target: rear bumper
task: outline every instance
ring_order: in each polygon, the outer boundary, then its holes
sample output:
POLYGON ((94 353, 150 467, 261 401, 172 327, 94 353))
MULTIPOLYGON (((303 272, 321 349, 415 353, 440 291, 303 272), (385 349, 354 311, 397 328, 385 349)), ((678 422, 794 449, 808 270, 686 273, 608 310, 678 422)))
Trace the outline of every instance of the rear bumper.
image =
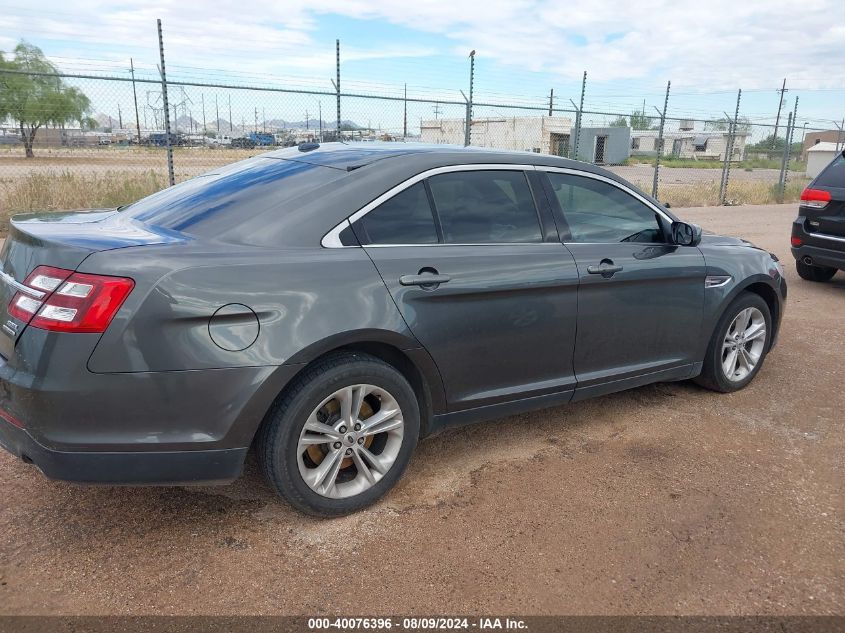
POLYGON ((240 476, 248 448, 209 450, 134 452, 100 452, 51 450, 35 441, 26 431, 0 419, 0 446, 28 463, 32 463, 48 478, 88 484, 174 485, 179 484, 229 482, 240 476))
POLYGON ((792 255, 796 260, 803 261, 809 257, 812 265, 830 267, 845 270, 845 239, 837 236, 826 236, 806 230, 804 224, 805 218, 799 216, 792 225, 792 237, 797 237, 803 242, 801 246, 791 248, 792 255))
POLYGON ((264 416, 281 389, 299 368, 295 366, 266 366, 184 371, 105 373, 90 372, 85 365, 99 335, 54 333, 29 327, 21 335, 10 359, 0 358, 0 443, 6 450, 35 464, 48 477, 78 482, 112 484, 170 484, 231 481, 239 476, 245 455, 264 416))
POLYGON ((792 247, 791 250, 793 256, 796 260, 805 261, 806 258, 810 258, 811 265, 821 266, 835 268, 841 270, 845 270, 845 250, 834 250, 806 244, 799 247, 792 247))

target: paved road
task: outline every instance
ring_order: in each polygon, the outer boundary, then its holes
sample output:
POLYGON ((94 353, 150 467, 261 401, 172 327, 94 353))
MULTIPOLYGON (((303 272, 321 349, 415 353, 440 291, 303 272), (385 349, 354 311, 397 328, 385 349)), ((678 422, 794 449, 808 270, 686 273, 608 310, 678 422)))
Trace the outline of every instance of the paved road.
POLYGON ((843 536, 845 329, 845 273, 826 286, 802 282, 794 275, 787 247, 793 206, 747 208, 702 208, 680 213, 710 229, 744 236, 779 254, 786 261, 791 291, 780 343, 753 384, 741 393, 720 396, 683 383, 651 386, 567 407, 558 407, 446 433, 423 442, 400 486, 375 508, 347 518, 323 522, 302 517, 275 500, 251 461, 243 478, 229 487, 175 488, 88 488, 47 481, 30 466, 0 454, 0 613, 175 614, 471 613, 844 614, 845 606, 845 543, 843 536))

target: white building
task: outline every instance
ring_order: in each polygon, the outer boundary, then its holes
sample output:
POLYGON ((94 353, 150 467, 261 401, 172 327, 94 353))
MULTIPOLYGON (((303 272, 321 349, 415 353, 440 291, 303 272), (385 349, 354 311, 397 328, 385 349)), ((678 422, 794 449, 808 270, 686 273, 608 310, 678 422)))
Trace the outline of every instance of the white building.
MULTIPOLYGON (((706 131, 683 130, 664 132, 662 155, 678 158, 688 158, 706 160, 724 160, 729 140, 729 133, 725 131, 706 131)), ((655 155, 659 132, 655 130, 631 130, 631 150, 633 155, 655 155)), ((748 134, 740 131, 735 136, 731 161, 741 161, 744 157, 746 141, 748 134)))
MULTIPOLYGON (((561 155, 568 155, 570 134, 572 123, 569 117, 494 117, 473 119, 471 125, 471 135, 470 142, 473 146, 561 155)), ((425 143, 463 145, 465 140, 465 118, 425 120, 421 122, 421 141, 425 143)))
POLYGON ((810 178, 814 178, 845 148, 845 144, 838 144, 831 142, 820 142, 807 149, 807 156, 806 175, 810 178))

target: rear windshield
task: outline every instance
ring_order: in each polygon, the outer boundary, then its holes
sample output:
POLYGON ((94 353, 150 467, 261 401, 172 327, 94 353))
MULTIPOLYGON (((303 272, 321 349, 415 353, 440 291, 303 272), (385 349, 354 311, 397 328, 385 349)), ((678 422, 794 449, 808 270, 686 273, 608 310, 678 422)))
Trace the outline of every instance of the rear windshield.
POLYGON ((813 184, 819 186, 839 188, 845 188, 845 153, 840 153, 817 177, 813 184))
POLYGON ((347 174, 341 170, 294 161, 256 157, 227 166, 216 171, 178 184, 151 195, 123 209, 122 214, 149 225, 200 236, 221 236, 230 229, 255 216, 268 212, 268 222, 273 212, 284 213, 287 203, 347 174))

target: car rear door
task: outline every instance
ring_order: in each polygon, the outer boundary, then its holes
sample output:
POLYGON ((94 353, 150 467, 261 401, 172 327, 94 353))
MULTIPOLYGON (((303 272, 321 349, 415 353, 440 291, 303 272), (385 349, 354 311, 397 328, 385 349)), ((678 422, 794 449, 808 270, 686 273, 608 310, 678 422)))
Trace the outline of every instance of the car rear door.
POLYGON ((356 235, 374 262, 411 330, 432 356, 441 372, 450 411, 491 404, 521 397, 557 393, 567 400, 575 386, 571 355, 575 339, 578 275, 572 256, 561 243, 540 185, 532 189, 526 168, 515 166, 460 166, 433 170, 382 196, 352 218, 356 235))
POLYGON ((544 168, 547 185, 563 240, 575 259, 579 273, 577 336, 574 357, 574 368, 578 384, 575 399, 585 398, 663 379, 686 378, 700 358, 695 357, 700 346, 706 269, 703 256, 697 247, 685 247, 667 243, 668 226, 662 226, 656 210, 644 198, 609 178, 576 170, 544 168))

